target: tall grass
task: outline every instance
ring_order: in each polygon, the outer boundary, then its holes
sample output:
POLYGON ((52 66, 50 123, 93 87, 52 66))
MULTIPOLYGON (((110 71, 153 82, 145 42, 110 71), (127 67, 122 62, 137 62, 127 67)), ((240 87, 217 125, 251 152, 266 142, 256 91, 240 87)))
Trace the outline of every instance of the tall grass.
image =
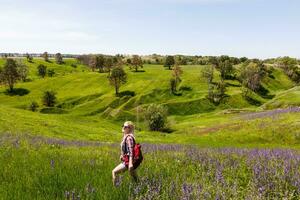
POLYGON ((112 187, 111 171, 119 162, 119 144, 87 143, 68 143, 63 140, 43 141, 36 139, 29 140, 9 138, 2 141, 0 149, 0 199, 7 199, 144 199, 298 199, 300 195, 300 155, 299 151, 279 149, 252 149, 220 148, 197 148, 192 146, 174 145, 160 145, 142 144, 145 159, 138 169, 139 183, 132 182, 127 172, 118 176, 118 187, 112 187))

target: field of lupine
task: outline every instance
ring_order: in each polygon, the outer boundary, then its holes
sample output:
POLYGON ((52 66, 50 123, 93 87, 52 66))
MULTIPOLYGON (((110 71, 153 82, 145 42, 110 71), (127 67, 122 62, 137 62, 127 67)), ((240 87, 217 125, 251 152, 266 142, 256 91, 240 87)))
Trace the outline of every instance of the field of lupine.
POLYGON ((111 178, 111 171, 119 162, 119 144, 113 143, 87 142, 26 136, 20 137, 5 135, 1 137, 0 160, 0 199, 250 199, 300 199, 300 151, 288 149, 204 148, 188 145, 166 145, 142 144, 145 160, 138 170, 139 182, 135 183, 131 181, 128 173, 122 174, 118 180, 118 187, 113 188, 111 178))

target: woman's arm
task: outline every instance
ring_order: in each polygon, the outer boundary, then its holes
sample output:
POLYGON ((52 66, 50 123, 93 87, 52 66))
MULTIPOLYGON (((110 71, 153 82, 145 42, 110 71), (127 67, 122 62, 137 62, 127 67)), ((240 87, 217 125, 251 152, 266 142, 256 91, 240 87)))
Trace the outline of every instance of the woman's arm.
POLYGON ((130 171, 133 169, 133 149, 134 145, 133 138, 131 137, 127 137, 127 138, 126 142, 128 147, 129 153, 128 151, 129 155, 129 165, 128 167, 130 171))

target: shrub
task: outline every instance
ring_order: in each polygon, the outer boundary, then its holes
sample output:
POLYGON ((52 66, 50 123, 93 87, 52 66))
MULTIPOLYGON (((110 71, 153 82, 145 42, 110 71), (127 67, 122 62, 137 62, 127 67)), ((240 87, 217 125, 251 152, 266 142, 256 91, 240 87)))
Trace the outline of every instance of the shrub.
POLYGON ((72 62, 71 67, 76 68, 77 68, 77 65, 73 63, 72 62))
POLYGON ((153 131, 159 131, 163 129, 164 128, 167 121, 167 109, 163 106, 162 105, 150 104, 146 110, 145 113, 145 119, 146 119, 150 130, 153 131))
POLYGON ((53 91, 45 91, 42 99, 43 105, 50 107, 53 107, 55 105, 56 101, 56 93, 53 91))
POLYGON ((39 106, 37 102, 36 101, 32 101, 30 105, 29 106, 29 110, 31 110, 31 111, 35 112, 39 106))
POLYGON ((48 69, 48 75, 49 77, 53 77, 55 73, 54 69, 48 69))
POLYGON ((38 75, 42 77, 43 79, 46 75, 47 71, 47 67, 45 65, 41 64, 37 67, 38 71, 38 75))

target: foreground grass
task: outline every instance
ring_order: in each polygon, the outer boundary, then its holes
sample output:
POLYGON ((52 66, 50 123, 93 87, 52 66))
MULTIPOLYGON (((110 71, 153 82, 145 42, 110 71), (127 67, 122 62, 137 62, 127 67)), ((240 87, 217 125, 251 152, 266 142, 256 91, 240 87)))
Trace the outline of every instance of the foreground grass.
POLYGON ((300 155, 298 151, 276 149, 272 150, 258 149, 212 148, 196 148, 191 146, 171 145, 157 145, 143 144, 143 149, 145 160, 137 171, 141 180, 137 183, 132 183, 127 173, 121 175, 118 180, 118 188, 113 188, 111 178, 111 171, 119 162, 119 144, 113 144, 109 145, 100 143, 68 143, 62 140, 47 140, 46 143, 39 138, 23 139, 9 136, 1 139, 0 156, 0 199, 7 199, 299 199, 300 180, 299 169, 300 155))

